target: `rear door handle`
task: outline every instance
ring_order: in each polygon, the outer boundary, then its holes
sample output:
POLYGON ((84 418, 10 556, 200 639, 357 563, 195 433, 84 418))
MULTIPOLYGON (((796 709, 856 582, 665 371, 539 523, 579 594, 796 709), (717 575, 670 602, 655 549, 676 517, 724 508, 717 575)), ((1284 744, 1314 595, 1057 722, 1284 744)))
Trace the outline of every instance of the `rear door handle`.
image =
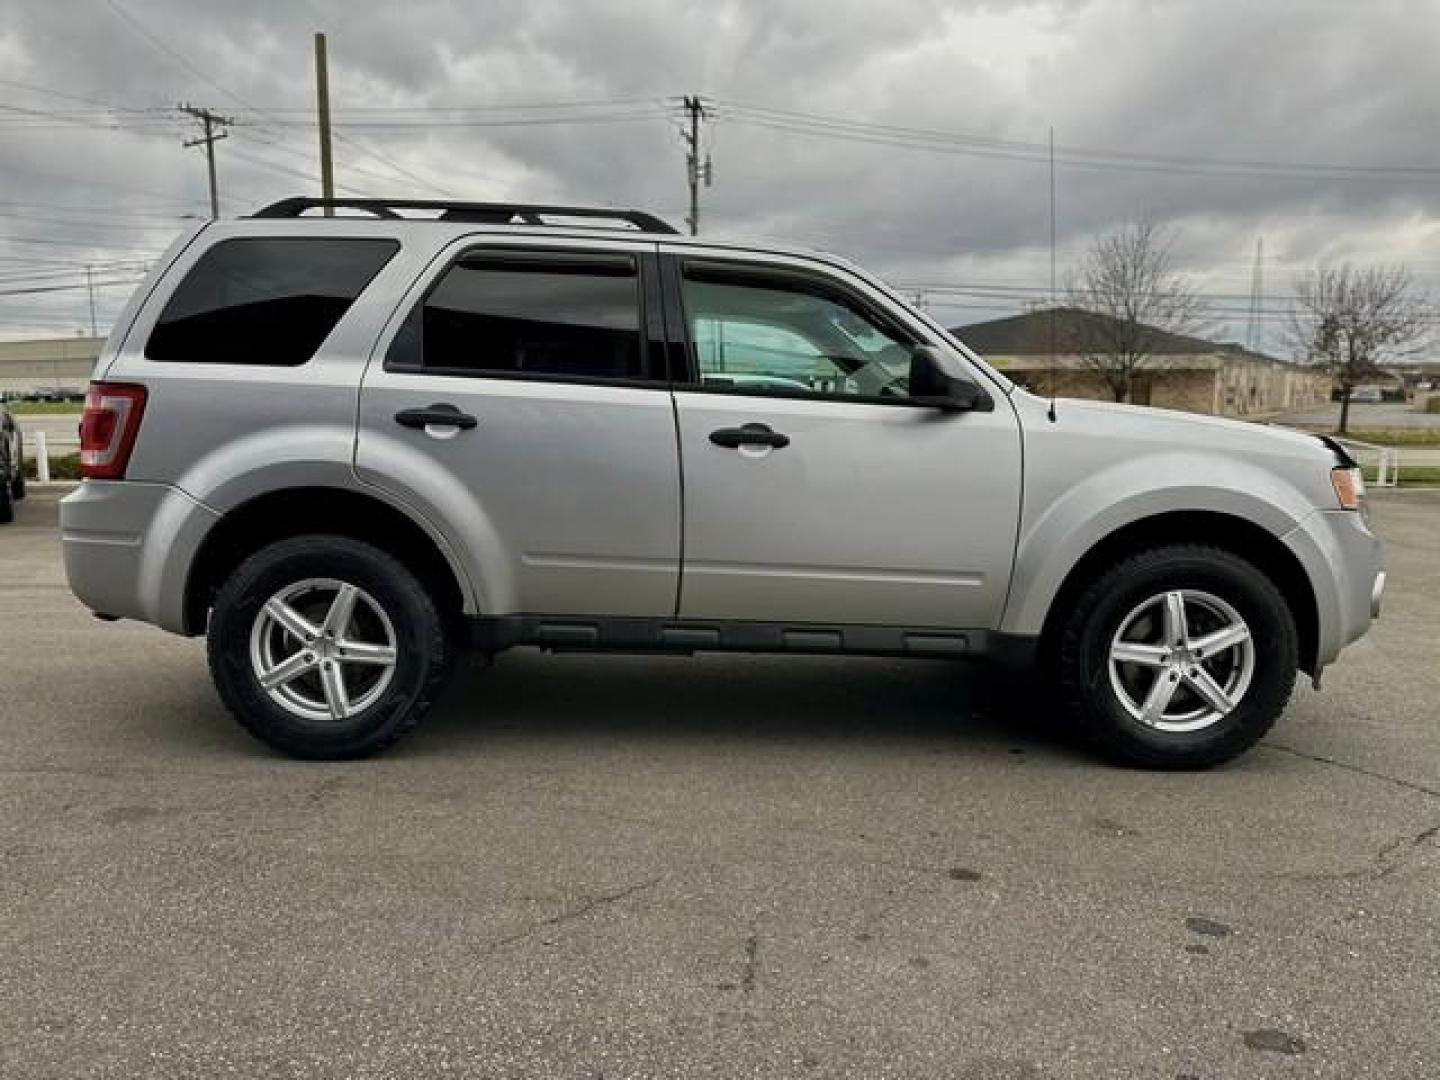
POLYGON ((787 435, 776 432, 763 423, 749 423, 736 428, 723 428, 710 433, 709 440, 716 445, 727 448, 737 448, 744 445, 766 446, 778 449, 788 446, 791 440, 787 435))
POLYGON ((430 426, 450 426, 465 430, 476 428, 478 421, 474 416, 460 411, 454 404, 441 402, 422 407, 406 409, 396 413, 394 417, 395 421, 403 426, 420 429, 430 426))

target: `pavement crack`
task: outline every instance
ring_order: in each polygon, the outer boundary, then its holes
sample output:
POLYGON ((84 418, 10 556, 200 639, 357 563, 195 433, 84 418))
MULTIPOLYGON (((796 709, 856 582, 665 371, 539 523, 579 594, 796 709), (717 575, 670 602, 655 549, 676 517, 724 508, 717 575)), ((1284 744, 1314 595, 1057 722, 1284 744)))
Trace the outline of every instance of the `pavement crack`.
POLYGON ((583 899, 580 903, 534 923, 521 930, 493 942, 483 951, 487 955, 527 938, 545 929, 583 918, 592 912, 623 900, 657 884, 662 879, 657 876, 610 893, 600 894, 583 899))
POLYGON ((1331 766, 1379 780, 1436 798, 1440 798, 1440 790, 1412 781, 1382 773, 1322 755, 1310 753, 1287 745, 1267 741, 1261 744, 1266 748, 1282 752, 1310 761, 1331 766))
POLYGON ((753 994, 755 987, 757 975, 757 962, 759 942, 758 935, 752 932, 746 939, 744 945, 745 958, 741 981, 742 990, 746 994, 753 994))
POLYGON ((1440 835, 1440 823, 1422 830, 1416 834, 1399 837, 1383 846, 1377 854, 1375 877, 1384 877, 1398 869, 1415 851, 1440 835))

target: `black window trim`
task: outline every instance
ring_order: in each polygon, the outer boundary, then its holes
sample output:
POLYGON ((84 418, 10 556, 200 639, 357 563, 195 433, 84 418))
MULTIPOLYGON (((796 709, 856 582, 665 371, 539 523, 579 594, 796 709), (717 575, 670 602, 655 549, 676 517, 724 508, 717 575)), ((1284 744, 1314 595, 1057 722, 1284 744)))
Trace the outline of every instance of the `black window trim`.
POLYGON ((669 389, 671 385, 664 347, 663 318, 658 290, 658 271, 653 247, 626 250, 586 248, 577 246, 549 247, 512 246, 482 243, 465 246, 433 273, 419 297, 402 308, 385 349, 382 369, 388 373, 455 378, 645 389, 669 389), (392 359, 395 343, 403 326, 416 309, 423 306, 452 269, 466 262, 509 263, 538 271, 544 266, 568 261, 575 265, 629 262, 636 282, 637 332, 640 338, 642 364, 648 372, 666 371, 666 377, 619 378, 551 373, 491 371, 449 367, 430 367, 401 363, 392 359))
MULTIPOLYGON (((155 288, 165 297, 144 331, 144 340, 139 349, 140 355, 148 364, 199 366, 206 369, 229 368, 270 368, 298 370, 312 363, 377 279, 394 260, 403 247, 401 240, 392 236, 331 236, 311 234, 298 235, 291 233, 244 234, 224 236, 200 250, 181 271, 173 286, 167 286, 164 280, 157 281, 155 288), (199 359, 181 360, 168 360, 152 357, 149 353, 150 344, 172 300, 206 257, 222 246, 240 241, 283 241, 303 240, 330 243, 387 243, 390 251, 347 304, 345 309, 309 355, 298 363, 215 361, 199 359)), ((205 234, 202 229, 186 246, 186 251, 205 234)), ((168 276, 177 266, 172 264, 168 276)))
POLYGON ((675 368, 674 391, 739 397, 768 398, 925 409, 934 409, 931 404, 908 397, 886 397, 818 391, 708 385, 701 380, 698 355, 684 301, 683 283, 688 269, 693 267, 714 275, 719 282, 753 283, 763 287, 766 281, 805 281, 816 286, 817 293, 834 293, 907 345, 925 344, 922 339, 869 299, 831 276, 808 268, 754 262, 740 258, 700 257, 662 251, 661 262, 669 330, 673 342, 677 344, 683 367, 675 368))

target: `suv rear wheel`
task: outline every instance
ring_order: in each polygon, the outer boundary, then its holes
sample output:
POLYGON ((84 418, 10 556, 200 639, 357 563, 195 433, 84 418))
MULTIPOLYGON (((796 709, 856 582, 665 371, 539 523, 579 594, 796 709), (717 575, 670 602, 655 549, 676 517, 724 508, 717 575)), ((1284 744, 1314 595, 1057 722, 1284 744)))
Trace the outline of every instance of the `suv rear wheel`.
POLYGON ((417 725, 430 708, 448 665, 448 644, 435 603, 413 574, 392 556, 368 544, 345 537, 318 535, 292 538, 267 546, 243 562, 217 593, 208 633, 209 664, 222 699, 244 728, 269 745, 292 756, 310 759, 359 758, 386 748, 417 725))
POLYGON ((1289 699, 1298 665, 1298 639, 1293 617, 1281 593, 1255 566, 1230 552, 1205 546, 1177 545, 1142 552, 1122 561, 1095 579, 1079 598, 1062 631, 1059 654, 1059 678, 1068 703, 1080 724, 1110 755, 1128 763, 1165 768, 1201 768, 1227 761, 1266 735, 1289 699))

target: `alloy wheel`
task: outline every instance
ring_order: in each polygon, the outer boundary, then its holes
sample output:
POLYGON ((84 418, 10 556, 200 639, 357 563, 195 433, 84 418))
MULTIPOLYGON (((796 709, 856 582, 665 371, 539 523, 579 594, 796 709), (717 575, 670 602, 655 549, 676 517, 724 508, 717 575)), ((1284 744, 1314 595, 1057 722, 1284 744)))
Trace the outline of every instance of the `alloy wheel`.
POLYGON ((382 696, 394 676, 397 660, 397 639, 391 620, 373 596, 353 584, 330 578, 310 578, 288 585, 269 598, 256 616, 250 637, 250 656, 254 677, 271 700, 293 715, 309 721, 342 721, 368 708, 382 696))
POLYGON ((1256 654, 1250 628, 1234 606, 1209 592, 1177 588, 1151 597, 1135 607, 1121 622, 1109 646, 1108 663, 1111 685, 1120 703, 1132 717, 1153 730, 1178 733, 1201 730, 1220 721, 1241 703, 1255 674, 1256 654))

